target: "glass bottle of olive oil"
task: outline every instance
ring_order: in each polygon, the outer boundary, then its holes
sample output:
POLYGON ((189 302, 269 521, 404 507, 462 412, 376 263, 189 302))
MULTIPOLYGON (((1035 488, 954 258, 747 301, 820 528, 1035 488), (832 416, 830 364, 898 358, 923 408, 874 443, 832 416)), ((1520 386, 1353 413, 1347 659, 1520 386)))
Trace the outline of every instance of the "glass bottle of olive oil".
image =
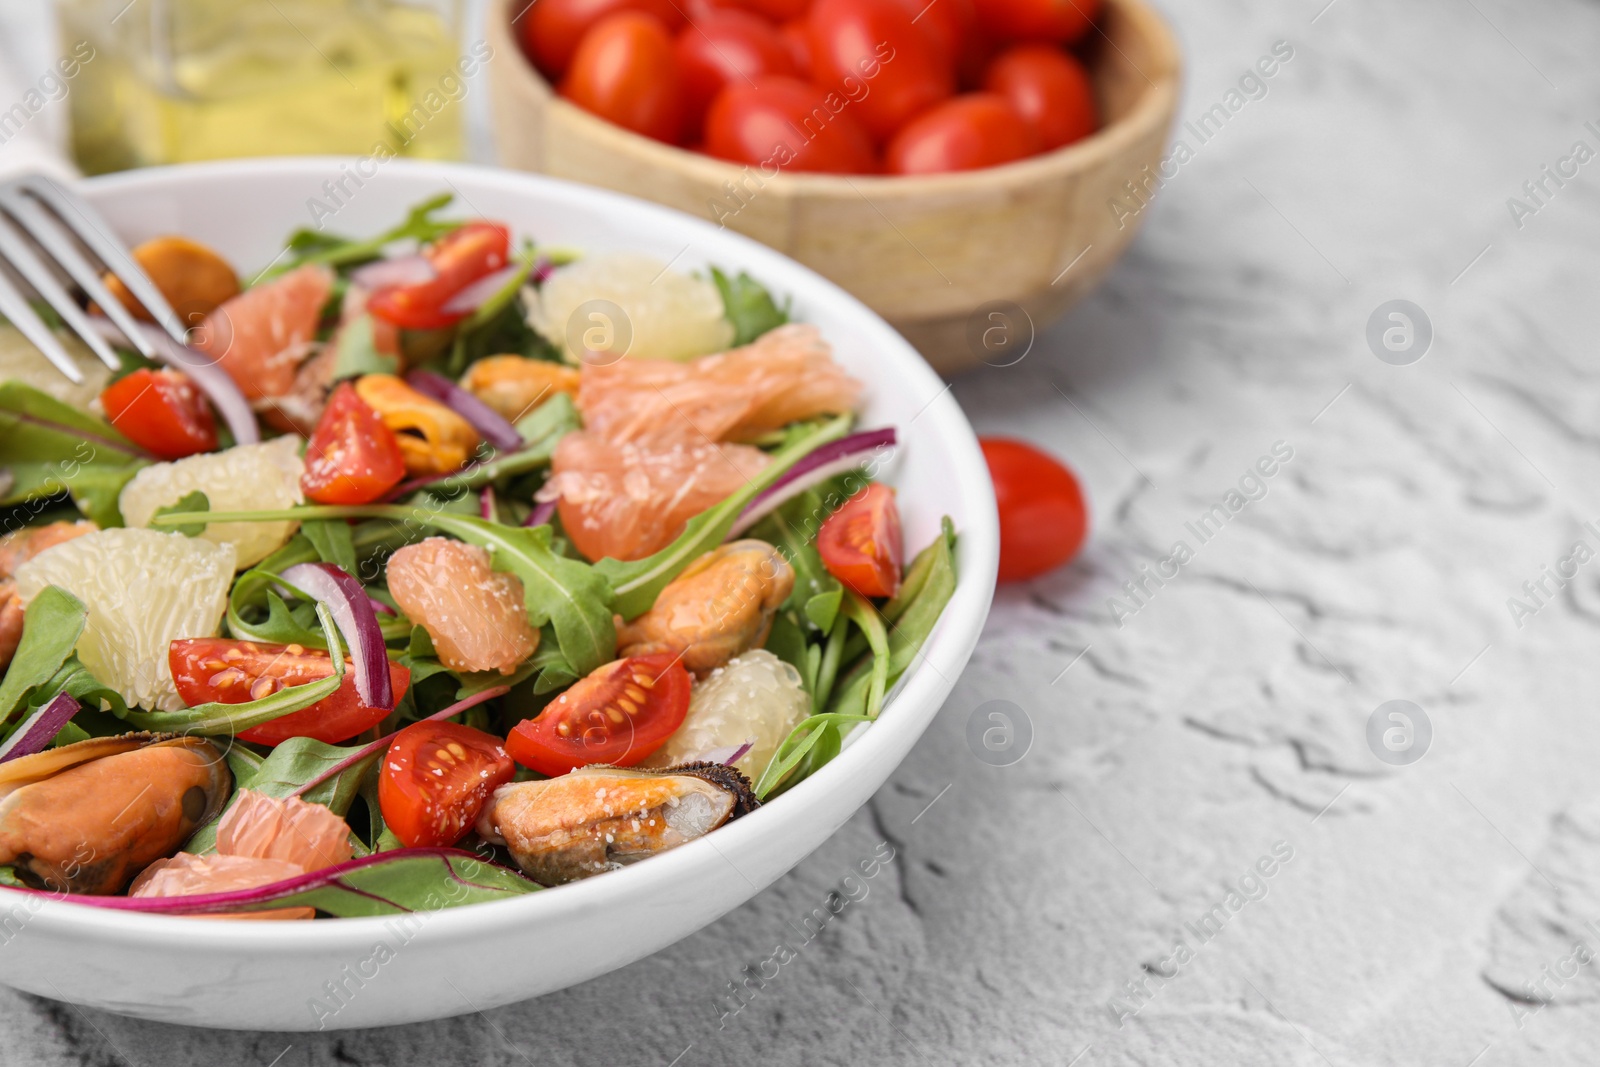
POLYGON ((454 158, 461 154, 465 75, 473 72, 482 59, 459 51, 457 0, 132 0, 56 0, 64 47, 85 41, 95 50, 71 86, 72 150, 81 169, 91 174, 145 165, 234 157, 315 153, 454 158))

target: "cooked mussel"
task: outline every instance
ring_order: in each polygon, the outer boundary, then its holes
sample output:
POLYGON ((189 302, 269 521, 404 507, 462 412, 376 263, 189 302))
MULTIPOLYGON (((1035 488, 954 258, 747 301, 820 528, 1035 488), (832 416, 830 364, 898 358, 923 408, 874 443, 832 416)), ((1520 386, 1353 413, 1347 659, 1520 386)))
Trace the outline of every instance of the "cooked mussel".
POLYGON ((505 844, 525 874, 542 885, 558 885, 618 868, 698 838, 758 805, 749 779, 731 767, 713 763, 692 763, 655 772, 593 765, 556 778, 500 786, 480 817, 477 831, 488 840, 505 844))
POLYGON ((146 734, 132 734, 86 740, 0 763, 0 864, 11 864, 25 883, 58 891, 105 894, 117 892, 150 863, 173 853, 199 828, 217 815, 231 792, 232 778, 220 750, 204 738, 146 734))

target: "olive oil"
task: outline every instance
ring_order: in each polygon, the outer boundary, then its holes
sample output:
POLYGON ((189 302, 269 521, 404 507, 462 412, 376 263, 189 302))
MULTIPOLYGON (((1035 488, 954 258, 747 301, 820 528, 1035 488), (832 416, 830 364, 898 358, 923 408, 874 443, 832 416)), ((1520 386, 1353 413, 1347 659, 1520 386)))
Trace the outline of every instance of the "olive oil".
POLYGON ((453 158, 461 154, 465 73, 472 73, 486 56, 458 55, 453 0, 429 4, 391 0, 135 0, 57 0, 63 41, 88 41, 98 54, 71 86, 72 149, 80 167, 90 174, 154 164, 280 154, 345 154, 453 158))

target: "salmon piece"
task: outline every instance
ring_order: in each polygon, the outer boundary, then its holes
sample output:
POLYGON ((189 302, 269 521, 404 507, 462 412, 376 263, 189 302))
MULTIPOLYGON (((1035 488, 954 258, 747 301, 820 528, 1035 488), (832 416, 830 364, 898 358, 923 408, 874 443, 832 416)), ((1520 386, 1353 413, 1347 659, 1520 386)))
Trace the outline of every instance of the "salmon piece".
POLYGON ((205 318, 196 347, 213 357, 253 403, 289 395, 296 384, 296 372, 316 347, 315 337, 322 313, 332 291, 334 274, 322 265, 307 264, 231 298, 205 318))
POLYGON ((551 477, 537 494, 540 501, 558 500, 563 529, 582 555, 593 561, 608 556, 624 561, 643 558, 666 546, 681 533, 687 521, 740 489, 770 461, 761 450, 746 445, 697 443, 647 447, 636 443, 618 443, 588 430, 569 433, 561 439, 553 459, 551 477))
POLYGON ((538 648, 540 633, 529 624, 523 585, 515 575, 491 570, 489 553, 481 547, 441 537, 429 537, 416 544, 404 546, 392 555, 386 567, 388 590, 401 610, 429 633, 441 662, 452 670, 473 672, 493 670, 509 675, 538 648))
POLYGON ((797 420, 854 410, 864 387, 833 360, 830 347, 812 324, 789 324, 770 331, 749 345, 683 362, 626 359, 604 366, 584 365, 577 403, 587 428, 613 441, 663 446, 749 439, 797 420))

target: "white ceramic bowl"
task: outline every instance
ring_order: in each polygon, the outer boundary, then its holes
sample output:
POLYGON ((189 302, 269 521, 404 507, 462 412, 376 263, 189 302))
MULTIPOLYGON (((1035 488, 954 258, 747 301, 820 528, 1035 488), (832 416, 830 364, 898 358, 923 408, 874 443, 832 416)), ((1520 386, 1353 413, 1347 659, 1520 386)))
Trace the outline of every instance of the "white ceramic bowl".
POLYGON ((974 647, 992 599, 999 539, 992 490, 973 432, 946 387, 908 344, 862 303, 822 277, 753 241, 677 212, 619 195, 546 178, 457 165, 322 159, 232 161, 137 172, 87 182, 87 195, 130 243, 171 232, 210 243, 246 272, 267 265, 292 229, 321 222, 328 231, 368 236, 396 224, 407 207, 439 191, 455 191, 459 211, 501 220, 543 244, 647 252, 685 271, 715 265, 747 270, 779 294, 793 294, 795 317, 818 324, 843 363, 870 385, 864 425, 896 425, 903 441, 894 473, 910 549, 931 541, 941 515, 951 515, 960 533, 958 586, 941 622, 877 722, 857 733, 843 753, 810 779, 751 814, 700 840, 627 869, 510 901, 403 917, 284 923, 212 921, 124 913, 61 902, 0 898, 0 980, 19 989, 138 1017, 200 1026, 286 1030, 363 1027, 419 1021, 505 1005, 587 980, 655 952, 729 912, 792 868, 847 820, 894 770, 937 712, 974 647))

